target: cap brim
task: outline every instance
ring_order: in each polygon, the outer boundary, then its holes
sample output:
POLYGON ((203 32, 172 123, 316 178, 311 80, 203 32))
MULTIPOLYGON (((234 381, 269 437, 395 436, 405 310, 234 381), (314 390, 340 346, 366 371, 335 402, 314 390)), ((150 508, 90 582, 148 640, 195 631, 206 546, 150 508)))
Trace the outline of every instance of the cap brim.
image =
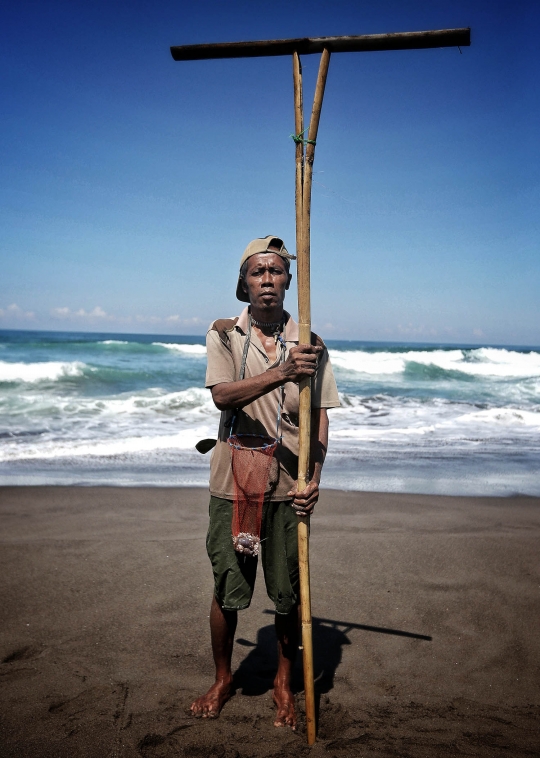
POLYGON ((239 277, 236 290, 236 296, 239 301, 248 303, 250 302, 249 298, 247 294, 244 290, 242 286, 242 279, 243 278, 239 277))

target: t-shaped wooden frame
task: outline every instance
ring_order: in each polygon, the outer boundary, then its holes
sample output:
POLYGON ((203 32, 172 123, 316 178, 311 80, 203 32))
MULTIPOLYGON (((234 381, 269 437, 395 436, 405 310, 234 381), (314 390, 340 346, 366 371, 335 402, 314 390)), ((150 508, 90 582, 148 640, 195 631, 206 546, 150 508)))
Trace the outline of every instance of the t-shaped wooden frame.
MULTIPOLYGON (((171 53, 175 61, 292 55, 293 60, 296 160, 296 184, 295 188, 299 334, 299 343, 309 345, 311 340, 310 277, 310 219, 312 176, 316 141, 330 57, 332 52, 357 52, 470 46, 470 28, 355 36, 308 38, 178 46, 171 47, 171 53), (300 55, 321 52, 321 57, 307 138, 304 138, 302 74, 300 55)), ((298 536, 304 680, 307 741, 310 746, 315 743, 316 733, 309 562, 309 518, 303 517, 298 520, 298 536)), ((306 378, 300 385, 298 487, 299 491, 303 490, 309 480, 311 402, 311 380, 306 378)))

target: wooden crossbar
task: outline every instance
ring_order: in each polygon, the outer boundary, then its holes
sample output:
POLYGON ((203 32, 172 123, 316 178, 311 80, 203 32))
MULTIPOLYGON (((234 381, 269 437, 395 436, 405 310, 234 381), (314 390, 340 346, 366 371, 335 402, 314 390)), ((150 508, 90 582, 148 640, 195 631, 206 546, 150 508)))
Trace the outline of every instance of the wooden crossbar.
POLYGON ((466 46, 470 46, 470 28, 451 29, 368 35, 271 40, 172 46, 171 53, 174 60, 179 61, 291 55, 295 52, 300 55, 320 53, 325 49, 332 53, 345 52, 360 52, 466 46))

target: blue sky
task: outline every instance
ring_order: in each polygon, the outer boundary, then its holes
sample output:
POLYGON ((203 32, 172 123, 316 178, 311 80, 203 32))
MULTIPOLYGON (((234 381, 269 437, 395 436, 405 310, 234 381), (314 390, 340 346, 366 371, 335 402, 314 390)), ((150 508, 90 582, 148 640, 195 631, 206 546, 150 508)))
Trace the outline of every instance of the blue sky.
MULTIPOLYGON (((2 141, 0 175, 0 328, 203 334, 210 320, 240 312, 234 294, 238 260, 249 239, 273 233, 294 250, 294 158, 291 60, 286 58, 174 63, 168 48, 173 44, 402 31, 471 26, 471 48, 334 55, 331 61, 316 154, 312 214, 312 302, 314 327, 326 338, 540 345, 539 167, 538 4, 530 2, 317 1, 306 4, 205 0, 196 2, 17 1, 3 5, 0 43, 2 141)), ((310 106, 319 56, 304 56, 305 102, 310 106)), ((296 291, 291 289, 287 306, 295 314, 296 291)))

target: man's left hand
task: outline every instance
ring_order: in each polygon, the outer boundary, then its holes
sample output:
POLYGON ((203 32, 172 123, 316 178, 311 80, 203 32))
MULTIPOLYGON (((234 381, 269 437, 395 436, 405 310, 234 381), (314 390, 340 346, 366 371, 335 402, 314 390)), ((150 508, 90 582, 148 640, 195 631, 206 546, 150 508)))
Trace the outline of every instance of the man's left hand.
POLYGON ((292 506, 295 510, 298 516, 307 516, 312 514, 314 507, 318 500, 319 496, 319 483, 312 481, 307 484, 305 489, 299 492, 296 486, 288 492, 288 496, 293 497, 293 501, 292 506))

